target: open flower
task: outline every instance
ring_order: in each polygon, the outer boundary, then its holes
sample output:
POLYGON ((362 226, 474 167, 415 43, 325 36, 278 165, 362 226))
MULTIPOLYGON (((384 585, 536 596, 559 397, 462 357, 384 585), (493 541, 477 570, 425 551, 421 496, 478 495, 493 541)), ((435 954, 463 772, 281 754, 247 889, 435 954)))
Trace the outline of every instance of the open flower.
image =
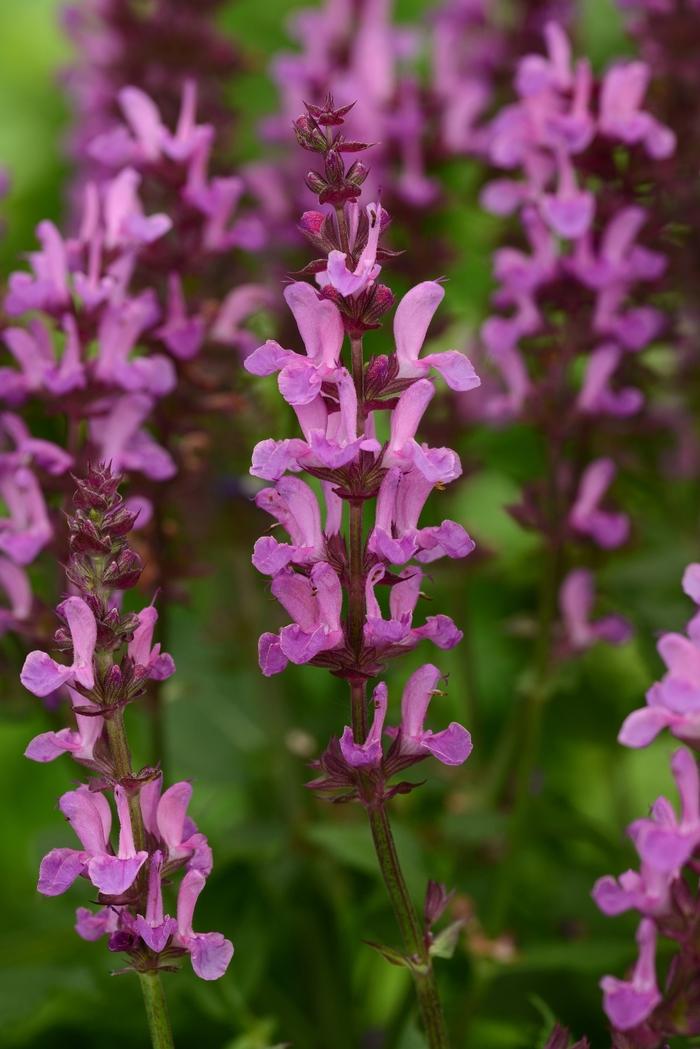
POLYGON ((645 1021, 661 1001, 661 995, 657 986, 655 967, 656 927, 652 920, 646 918, 640 923, 637 934, 637 940, 639 947, 639 957, 629 981, 620 980, 612 976, 604 976, 600 983, 604 996, 604 1009, 614 1028, 623 1031, 630 1030, 645 1021))
POLYGON ((118 849, 115 856, 109 849, 109 840, 112 818, 110 807, 104 795, 82 786, 61 796, 59 807, 84 847, 80 850, 57 848, 48 853, 41 863, 38 887, 40 893, 50 896, 59 895, 66 891, 80 875, 85 875, 99 891, 108 895, 120 896, 129 889, 148 856, 148 852, 135 850, 128 799, 121 786, 115 787, 115 797, 120 826, 118 849))
POLYGON ((446 729, 436 732, 425 728, 424 724, 432 697, 443 694, 435 687, 443 675, 437 666, 426 664, 413 673, 405 686, 401 703, 401 724, 397 734, 401 755, 432 756, 445 765, 460 765, 467 760, 472 750, 471 734, 460 724, 452 721, 446 729))
POLYGON ((398 379, 425 377, 432 368, 441 374, 450 388, 462 393, 480 386, 480 380, 468 358, 460 351, 444 351, 419 357, 429 325, 445 293, 441 285, 433 281, 427 281, 413 287, 402 299, 396 311, 394 322, 394 334, 397 360, 399 365, 398 379))
POLYGON ((272 583, 272 592, 295 622, 283 628, 278 635, 266 633, 260 639, 259 655, 261 669, 266 676, 280 672, 290 662, 298 664, 307 663, 320 653, 334 649, 342 643, 344 635, 340 619, 342 604, 342 588, 336 572, 326 561, 314 564, 308 578, 287 567, 277 574, 272 583))
POLYGON ((226 971, 234 952, 232 943, 219 932, 195 933, 192 928, 193 915, 196 902, 206 883, 204 875, 199 870, 189 870, 181 882, 178 896, 177 913, 177 929, 174 939, 175 943, 189 952, 194 971, 201 979, 212 980, 220 978, 226 971))
POLYGON ((30 692, 39 697, 45 697, 63 685, 72 685, 79 684, 88 689, 94 686, 94 671, 93 662, 97 633, 97 627, 94 614, 85 601, 79 597, 69 597, 58 606, 58 612, 66 621, 71 637, 73 649, 73 663, 67 666, 56 662, 47 653, 40 651, 30 652, 25 661, 20 677, 21 682, 30 692))

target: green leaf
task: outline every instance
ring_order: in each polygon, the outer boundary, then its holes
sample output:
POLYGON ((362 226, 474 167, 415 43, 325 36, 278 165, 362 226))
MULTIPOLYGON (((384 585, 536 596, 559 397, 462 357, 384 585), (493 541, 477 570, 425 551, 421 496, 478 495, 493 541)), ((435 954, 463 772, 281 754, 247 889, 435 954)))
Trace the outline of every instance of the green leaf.
POLYGON ((376 951, 387 961, 393 965, 403 967, 412 968, 410 960, 404 955, 394 949, 379 943, 373 941, 365 940, 364 943, 372 948, 376 951))

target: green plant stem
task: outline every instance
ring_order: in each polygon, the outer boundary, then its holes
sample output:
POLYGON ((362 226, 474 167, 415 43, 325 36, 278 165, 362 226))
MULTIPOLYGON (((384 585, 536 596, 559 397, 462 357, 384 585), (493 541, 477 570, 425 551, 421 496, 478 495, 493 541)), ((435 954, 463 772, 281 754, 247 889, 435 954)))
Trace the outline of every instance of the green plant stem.
POLYGON ((422 1020, 430 1049, 449 1049, 449 1041, 431 958, 424 936, 403 875, 385 804, 381 802, 368 808, 368 814, 375 850, 382 875, 410 962, 422 1020))
POLYGON ((158 972, 153 971, 139 973, 139 976, 153 1049, 174 1049, 174 1042, 161 980, 158 972))

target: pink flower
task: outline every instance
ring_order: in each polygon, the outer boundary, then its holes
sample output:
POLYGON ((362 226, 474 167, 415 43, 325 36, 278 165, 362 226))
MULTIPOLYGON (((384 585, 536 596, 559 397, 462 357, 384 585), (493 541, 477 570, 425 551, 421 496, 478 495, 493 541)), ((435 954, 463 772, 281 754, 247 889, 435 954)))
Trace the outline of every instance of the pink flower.
POLYGON ((382 744, 381 740, 387 711, 388 699, 388 690, 385 683, 379 683, 374 690, 372 699, 374 707, 374 715, 371 727, 364 742, 359 744, 355 742, 352 729, 346 725, 340 740, 340 748, 345 761, 354 768, 378 767, 381 763, 383 757, 382 744))
POLYGON ((91 437, 97 447, 99 460, 110 464, 114 473, 124 470, 139 472, 153 480, 162 481, 170 479, 176 473, 176 466, 169 452, 158 444, 152 436, 143 428, 143 424, 152 412, 154 400, 143 393, 134 393, 115 398, 105 416, 94 418, 90 424, 91 437))
POLYGON ((108 802, 102 794, 82 786, 61 796, 59 806, 84 847, 80 850, 61 848, 52 850, 41 862, 38 891, 44 895, 53 896, 64 893, 80 875, 85 875, 99 891, 109 895, 119 896, 130 887, 149 855, 146 851, 135 851, 127 796, 121 787, 115 787, 115 797, 120 823, 119 845, 116 856, 109 851, 109 839, 112 817, 108 802))
POLYGON ((344 637, 340 619, 342 606, 342 588, 335 570, 326 561, 314 564, 308 577, 295 572, 290 568, 285 568, 276 575, 272 583, 272 592, 295 622, 280 631, 279 635, 263 634, 260 640, 260 666, 266 676, 280 672, 289 661, 296 664, 307 663, 320 653, 334 649, 342 643, 344 637))
POLYGON ((366 209, 369 225, 369 233, 367 243, 361 254, 354 272, 347 267, 347 254, 337 250, 330 250, 328 257, 327 268, 319 272, 316 279, 321 288, 331 285, 343 297, 356 296, 365 291, 367 287, 375 281, 382 269, 376 262, 378 241, 382 225, 382 219, 386 214, 378 203, 367 205, 366 209))
MULTIPOLYGON (((668 728, 673 735, 694 744, 700 740, 700 619, 697 612, 687 627, 688 637, 678 633, 665 633, 658 642, 658 651, 667 668, 667 672, 662 679, 651 687, 647 694, 647 706, 631 713, 624 722, 618 738, 623 745, 634 747, 647 746, 663 728, 668 728)), ((683 589, 696 603, 700 605, 700 564, 691 564, 686 569, 683 579, 683 589)))
POLYGON ((198 870, 189 870, 181 882, 178 896, 177 913, 177 931, 174 938, 175 943, 189 952, 194 971, 201 979, 212 980, 220 978, 227 969, 234 952, 233 945, 219 932, 195 933, 192 928, 193 915, 196 902, 206 882, 204 875, 198 870))
POLYGON ((23 685, 36 696, 45 697, 63 685, 72 685, 79 684, 88 690, 94 687, 94 672, 93 663, 97 633, 97 626, 93 612, 85 601, 78 597, 69 597, 58 606, 58 612, 65 619, 70 632, 73 649, 73 663, 68 666, 58 663, 41 651, 30 652, 25 661, 20 677, 23 685))
POLYGON ((435 688, 442 675, 438 667, 427 663, 412 674, 404 689, 401 705, 401 724, 398 734, 400 753, 408 755, 432 756, 445 765, 460 765, 467 760, 472 750, 471 735, 460 724, 453 722, 444 730, 437 732, 423 728, 430 702, 433 696, 442 694, 435 688))
POLYGON ((159 953, 164 950, 168 942, 177 930, 177 921, 164 914, 162 894, 161 875, 163 860, 161 852, 157 850, 150 857, 146 916, 138 914, 131 926, 134 932, 138 934, 146 945, 155 953, 159 953))
POLYGON ((162 774, 142 785, 140 793, 140 804, 145 828, 160 844, 166 865, 185 863, 188 870, 196 868, 206 876, 210 873, 212 866, 212 855, 206 838, 186 814, 192 795, 192 788, 190 782, 184 781, 173 784, 161 796, 162 784, 162 774))
POLYGON ((639 957, 630 980, 623 981, 611 976, 605 976, 600 984, 604 994, 604 1009, 613 1027, 621 1031, 631 1030, 647 1019, 662 999, 657 985, 655 967, 656 928, 652 920, 646 918, 640 923, 637 934, 637 940, 639 947, 639 957))
POLYGON ((244 362, 245 369, 256 375, 269 375, 279 371, 279 389, 286 401, 293 405, 307 405, 316 398, 324 381, 333 381, 336 376, 344 334, 342 319, 337 307, 329 300, 320 299, 312 287, 306 283, 298 282, 286 287, 284 295, 293 313, 306 350, 306 357, 291 350, 285 350, 277 343, 270 340, 247 357, 244 362))
POLYGON ((611 458, 600 458, 588 465, 582 474, 576 499, 569 513, 569 523, 573 530, 592 539, 600 546, 606 549, 613 549, 623 544, 629 535, 629 520, 626 514, 601 510, 600 504, 616 473, 616 467, 611 458))
POLYGON ((430 322, 444 296, 444 289, 437 282, 427 281, 416 286, 403 297, 396 311, 394 322, 394 335, 399 366, 398 379, 423 378, 432 368, 441 373, 450 388, 462 392, 476 388, 481 384, 468 357, 457 351, 445 351, 418 358, 423 345, 430 322))
POLYGON ((149 605, 138 614, 138 624, 134 632, 132 640, 128 645, 128 654, 135 664, 149 679, 161 681, 170 677, 175 671, 175 665, 171 656, 166 653, 161 653, 161 643, 152 644, 153 635, 158 618, 158 613, 153 605, 149 605))
POLYGON ((695 757, 685 748, 680 748, 674 754, 671 761, 671 767, 681 800, 681 819, 677 818, 673 808, 666 798, 660 797, 653 805, 651 818, 638 820, 630 826, 630 834, 643 861, 654 869, 669 874, 676 871, 686 863, 700 843, 700 779, 695 757))
POLYGON ((292 544, 281 543, 271 536, 264 536, 256 541, 252 560, 255 567, 264 574, 274 575, 290 564, 309 565, 326 558, 326 538, 337 534, 340 528, 342 503, 329 482, 323 482, 327 510, 325 531, 321 526, 321 516, 316 495, 306 483, 296 477, 282 477, 273 488, 265 488, 255 496, 256 505, 276 518, 292 539, 292 544))
POLYGON ((434 396, 435 390, 430 380, 420 379, 403 392, 392 414, 390 440, 382 461, 386 467, 397 466, 405 472, 415 467, 431 484, 448 483, 461 475, 461 466, 458 455, 449 448, 432 449, 415 441, 415 434, 428 405, 434 396))
POLYGON ((466 556, 475 548, 475 544, 463 527, 455 521, 443 521, 441 525, 418 529, 418 519, 428 497, 435 486, 417 468, 404 473, 398 467, 392 467, 386 473, 381 485, 377 502, 374 528, 368 540, 368 548, 391 563, 401 565, 413 557, 424 563, 431 562, 443 556, 458 558, 466 556))
POLYGON ((375 588, 388 574, 383 564, 377 564, 368 572, 366 582, 366 620, 363 631, 365 643, 377 652, 385 654, 390 650, 397 652, 412 650, 421 640, 430 640, 439 648, 446 650, 455 647, 463 636, 450 617, 440 614, 428 617, 422 627, 413 627, 413 617, 419 596, 423 574, 421 569, 412 567, 401 572, 397 581, 392 583, 389 595, 389 618, 385 620, 375 594, 375 588))
POLYGON ((629 639, 631 632, 630 626, 621 616, 609 615, 594 621, 590 618, 594 602, 594 582, 592 573, 584 569, 574 569, 565 577, 559 592, 559 602, 566 639, 574 650, 583 650, 601 640, 613 644, 622 644, 629 639))
POLYGON ((91 708, 95 713, 91 715, 81 714, 74 710, 77 730, 66 728, 40 734, 30 741, 25 751, 25 756, 35 761, 44 763, 52 761, 65 753, 69 753, 76 761, 90 763, 94 758, 94 748, 101 736, 105 720, 98 714, 99 708, 74 691, 69 688, 72 707, 91 708))

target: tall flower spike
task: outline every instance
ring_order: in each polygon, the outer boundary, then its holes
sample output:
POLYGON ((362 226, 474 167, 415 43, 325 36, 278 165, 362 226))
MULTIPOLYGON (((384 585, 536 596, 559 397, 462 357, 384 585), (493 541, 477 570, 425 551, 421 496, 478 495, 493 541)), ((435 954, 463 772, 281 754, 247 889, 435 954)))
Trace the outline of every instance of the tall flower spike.
MULTIPOLYGON (((627 830, 641 861, 639 872, 630 869, 617 878, 601 877, 593 888, 594 901, 606 915, 616 915, 633 908, 643 916, 638 930, 639 958, 628 981, 607 975, 601 982, 604 998, 604 1007, 615 1033, 622 1032, 619 1045, 648 1046, 665 1044, 672 1037, 695 1030, 700 1020, 696 990, 697 968, 693 936, 698 910, 697 855, 700 844, 700 775, 695 752, 681 747, 671 757, 671 769, 680 797, 680 815, 665 797, 658 798, 651 807, 650 816, 633 822, 627 830), (661 988, 657 984, 654 960, 656 942, 659 936, 671 941, 676 951, 661 988)), ((698 636, 697 613, 688 626, 688 637, 678 634, 665 634, 658 643, 670 672, 648 692, 648 708, 632 713, 625 722, 619 738, 626 746, 646 746, 666 726, 673 734, 697 743, 693 726, 696 687, 692 679, 698 664, 694 643, 698 636)), ((685 592, 697 602, 700 597, 700 568, 694 563, 686 569, 683 581, 685 592)))
POLYGON ((66 752, 97 777, 62 796, 58 805, 78 838, 80 848, 53 848, 41 862, 37 890, 48 897, 65 893, 81 876, 90 882, 102 908, 95 913, 81 906, 76 914, 76 932, 90 942, 108 935, 110 950, 125 952, 142 983, 154 1047, 173 1046, 162 993, 158 988, 159 974, 189 950, 195 972, 206 980, 223 976, 234 950, 221 933, 195 934, 191 925, 192 908, 212 868, 212 856, 206 838, 185 814, 193 790, 187 782, 174 784, 161 795, 162 775, 152 768, 134 769, 126 733, 125 708, 142 697, 148 682, 164 680, 175 671, 173 659, 152 642, 158 614, 152 604, 137 614, 121 614, 117 593, 137 585, 142 563, 128 542, 136 517, 118 494, 120 479, 103 463, 76 481, 73 512, 68 516, 70 554, 66 570, 74 593, 56 609, 64 625, 56 633, 56 644, 73 652, 72 664, 60 664, 40 650, 29 654, 22 675, 23 685, 39 697, 67 686, 78 727, 42 734, 28 744, 26 757, 45 763, 66 752), (163 891, 183 867, 186 871, 180 888, 177 921, 164 912, 163 891), (118 834, 115 842, 109 792, 114 796, 118 834))
POLYGON ((581 554, 591 546, 613 551, 627 542, 632 526, 627 515, 607 504, 616 483, 618 461, 634 462, 638 442, 623 439, 647 424, 646 393, 638 385, 645 373, 637 357, 663 330, 666 318, 654 301, 668 262, 654 241, 650 210, 639 204, 638 187, 651 163, 673 154, 674 138, 644 107, 647 77, 642 63, 616 63, 597 81, 586 59, 576 60, 563 27, 552 20, 544 29, 545 52, 526 55, 518 64, 514 81, 516 99, 500 111, 488 126, 487 155, 499 174, 483 191, 482 202, 488 212, 518 217, 526 247, 499 247, 494 256, 494 313, 482 327, 482 339, 492 366, 486 416, 499 425, 514 421, 534 427, 548 451, 547 484, 529 483, 513 513, 520 524, 541 533, 548 563, 559 565, 557 581, 562 619, 557 632, 567 638, 561 654, 584 648, 598 639, 618 643, 629 635, 619 620, 587 621, 592 598, 583 585, 581 554), (618 178, 620 149, 628 153, 624 178, 618 178), (595 418, 596 442, 591 459, 591 419, 595 418), (595 454, 599 436, 606 455, 595 454))
MULTIPOLYGON (((294 622, 259 638, 259 661, 264 676, 280 673, 290 663, 311 663, 349 681, 352 719, 314 765, 320 774, 309 786, 334 800, 357 800, 367 809, 382 873, 405 937, 406 963, 413 972, 430 1049, 443 1049, 448 1044, 429 952, 431 939, 418 934, 419 925, 397 862, 385 804, 395 794, 413 789, 411 782, 392 783, 394 776, 431 755, 450 767, 463 763, 472 751, 469 733, 456 722, 436 733, 423 725, 441 670, 429 663, 412 675, 403 694, 401 728, 385 728, 389 703, 388 685, 379 681, 373 692, 373 723, 368 726, 367 682, 383 673, 386 663, 427 640, 442 650, 454 647, 463 635, 448 616, 429 615, 423 625, 413 626, 424 576, 417 562, 466 556, 475 545, 457 521, 419 528, 419 517, 431 490, 461 476, 461 466, 456 452, 419 443, 416 433, 435 392, 430 371, 442 372, 451 388, 466 391, 480 383, 468 359, 455 351, 419 356, 430 321, 444 293, 438 282, 424 282, 404 297, 395 317, 395 349, 390 357, 364 361, 363 339, 393 305, 393 294, 379 282, 386 253, 380 239, 389 217, 380 205, 359 206, 360 182, 344 163, 346 107, 336 108, 329 97, 322 108, 310 104, 294 125, 300 146, 320 159, 324 170, 307 174, 306 183, 328 210, 306 213, 301 224, 322 256, 305 270, 318 284, 295 282, 285 292, 306 350, 306 357, 268 342, 249 356, 247 368, 261 377, 279 372, 279 392, 293 405, 304 437, 262 441, 253 451, 252 475, 277 483, 259 493, 255 501, 286 528, 291 544, 265 536, 256 543, 252 563, 271 579, 271 591, 294 622), (287 473, 306 473, 322 483, 326 500, 326 524, 323 530, 317 498, 308 483, 287 473), (389 413, 389 441, 383 446, 376 437, 380 413, 389 413), (388 618, 379 596, 388 592, 388 618), (350 353, 342 356, 346 336, 350 353), (365 536, 364 517, 371 526, 365 536)), ((179 920, 179 943, 191 950, 194 967, 200 964, 190 930, 189 901, 197 886, 193 876, 184 899, 185 917, 179 920)))

